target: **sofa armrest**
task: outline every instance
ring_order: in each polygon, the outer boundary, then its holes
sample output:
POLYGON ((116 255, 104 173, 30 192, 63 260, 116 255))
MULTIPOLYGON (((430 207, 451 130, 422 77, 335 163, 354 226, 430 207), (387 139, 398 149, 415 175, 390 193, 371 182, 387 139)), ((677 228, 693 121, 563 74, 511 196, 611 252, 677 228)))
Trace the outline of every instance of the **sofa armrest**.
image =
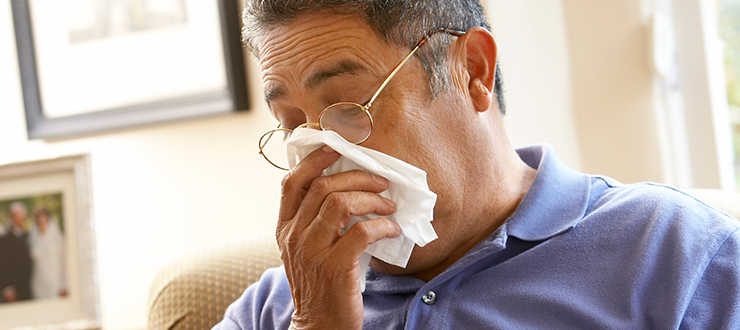
POLYGON ((148 307, 148 329, 209 329, 223 319, 226 308, 241 295, 248 286, 257 281, 266 269, 281 265, 278 248, 275 242, 274 234, 260 234, 217 243, 183 255, 163 267, 156 276, 150 288, 148 307))

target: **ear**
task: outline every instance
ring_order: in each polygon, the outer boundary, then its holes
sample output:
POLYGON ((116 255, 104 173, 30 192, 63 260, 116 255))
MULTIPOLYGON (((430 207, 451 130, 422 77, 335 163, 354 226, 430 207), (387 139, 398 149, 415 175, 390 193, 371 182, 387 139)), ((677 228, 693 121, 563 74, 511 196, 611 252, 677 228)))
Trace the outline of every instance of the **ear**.
POLYGON ((465 68, 469 77, 468 84, 468 92, 477 111, 482 112, 488 111, 493 104, 495 74, 497 55, 497 46, 493 36, 490 32, 481 27, 476 27, 467 31, 458 41, 460 44, 461 48, 465 50, 464 57, 466 64, 465 68))

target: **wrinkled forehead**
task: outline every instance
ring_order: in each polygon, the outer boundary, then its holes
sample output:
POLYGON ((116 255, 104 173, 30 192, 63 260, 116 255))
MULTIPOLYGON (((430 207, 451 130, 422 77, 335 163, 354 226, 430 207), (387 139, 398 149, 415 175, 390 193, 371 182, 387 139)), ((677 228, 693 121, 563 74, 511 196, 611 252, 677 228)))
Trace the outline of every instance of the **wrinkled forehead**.
POLYGON ((376 47, 388 44, 377 37, 372 29, 361 16, 356 15, 338 14, 327 12, 308 12, 300 15, 282 24, 274 25, 265 29, 258 39, 254 39, 260 62, 264 62, 278 54, 289 51, 296 52, 303 52, 302 55, 306 56, 323 49, 327 50, 344 48, 349 49, 360 46, 363 52, 371 51, 376 47))
POLYGON ((275 30, 279 30, 294 25, 301 25, 301 22, 308 21, 333 21, 332 17, 351 17, 356 20, 362 22, 367 23, 364 12, 357 8, 341 7, 334 8, 304 9, 296 11, 290 10, 279 14, 272 12, 263 16, 258 14, 252 17, 249 12, 245 10, 243 14, 244 26, 242 32, 242 40, 246 43, 245 46, 249 47, 257 58, 261 57, 261 50, 262 44, 273 36, 268 36, 275 30))
POLYGON ((259 60, 265 86, 276 83, 287 84, 302 84, 310 82, 310 78, 321 72, 334 67, 339 63, 350 63, 362 71, 383 73, 388 71, 387 57, 393 58, 397 56, 388 56, 390 51, 401 49, 378 38, 364 20, 359 16, 315 13, 299 16, 288 24, 273 27, 264 33, 258 43, 260 53, 259 60))

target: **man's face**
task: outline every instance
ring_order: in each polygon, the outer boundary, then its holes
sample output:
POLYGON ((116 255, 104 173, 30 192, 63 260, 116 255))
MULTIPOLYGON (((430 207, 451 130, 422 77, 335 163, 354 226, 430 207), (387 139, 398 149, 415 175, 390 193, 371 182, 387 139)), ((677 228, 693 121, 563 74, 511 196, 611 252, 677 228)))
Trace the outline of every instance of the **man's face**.
MULTIPOLYGON (((307 14, 299 17, 287 26, 274 28, 265 35, 259 45, 264 90, 271 109, 283 127, 294 128, 303 123, 316 122, 321 111, 329 105, 339 102, 366 103, 385 78, 410 50, 386 43, 374 35, 369 26, 359 17, 322 14, 307 14)), ((430 189, 438 194, 433 224, 440 238, 421 249, 417 246, 406 270, 398 269, 375 260, 372 267, 386 273, 413 273, 435 264, 448 257, 463 238, 457 234, 454 217, 463 215, 467 165, 476 158, 471 153, 470 133, 465 132, 466 124, 478 115, 475 110, 466 111, 471 106, 457 87, 432 100, 427 76, 417 58, 412 58, 391 81, 370 108, 375 125, 369 138, 360 145, 385 153, 427 171, 430 189)))
POLYGON ((20 228, 22 228, 24 224, 27 214, 24 212, 20 210, 16 210, 11 213, 11 219, 14 225, 20 228))

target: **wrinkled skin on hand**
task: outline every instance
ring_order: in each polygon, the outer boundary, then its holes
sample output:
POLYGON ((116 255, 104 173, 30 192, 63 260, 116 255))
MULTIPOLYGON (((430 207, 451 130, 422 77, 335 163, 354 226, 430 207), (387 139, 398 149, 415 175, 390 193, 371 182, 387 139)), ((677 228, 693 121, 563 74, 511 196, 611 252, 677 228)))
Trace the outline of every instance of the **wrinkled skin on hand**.
POLYGON ((351 215, 363 215, 374 213, 383 216, 392 214, 397 209, 393 202, 377 194, 388 188, 388 180, 362 171, 353 171, 322 177, 322 171, 338 159, 340 155, 326 146, 313 152, 292 169, 283 181, 283 189, 276 235, 289 282, 295 308, 290 329, 362 329, 363 309, 359 278, 359 260, 367 246, 381 239, 396 237, 402 233, 400 227, 386 218, 379 218, 358 223, 341 235, 341 230, 349 224, 351 215))

